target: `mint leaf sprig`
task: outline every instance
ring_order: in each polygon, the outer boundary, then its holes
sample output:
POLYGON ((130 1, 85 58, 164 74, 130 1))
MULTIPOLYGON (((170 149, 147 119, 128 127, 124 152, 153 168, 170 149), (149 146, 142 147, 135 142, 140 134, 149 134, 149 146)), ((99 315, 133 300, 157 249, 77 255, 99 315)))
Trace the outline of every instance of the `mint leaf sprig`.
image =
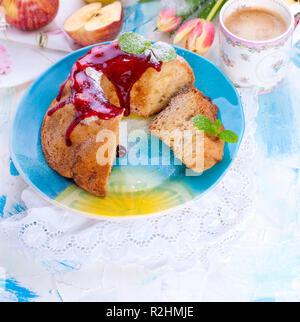
POLYGON ((215 124, 209 119, 202 115, 197 115, 199 116, 194 117, 192 121, 193 121, 193 125, 200 130, 201 130, 210 135, 215 135, 222 140, 229 143, 237 143, 238 141, 238 135, 234 132, 229 130, 225 130, 221 131, 221 120, 217 119, 215 123, 215 124))
POLYGON ((170 45, 166 43, 160 41, 153 44, 149 41, 148 41, 142 36, 136 33, 128 32, 121 35, 118 41, 120 48, 125 52, 132 54, 140 54, 147 51, 153 54, 156 59, 161 62, 169 62, 175 60, 177 56, 175 49, 170 45))

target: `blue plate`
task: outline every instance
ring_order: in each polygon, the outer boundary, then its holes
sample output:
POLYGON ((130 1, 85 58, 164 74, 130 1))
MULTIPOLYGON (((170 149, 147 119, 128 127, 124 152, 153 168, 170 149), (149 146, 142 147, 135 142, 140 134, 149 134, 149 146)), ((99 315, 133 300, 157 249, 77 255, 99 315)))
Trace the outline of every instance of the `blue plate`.
POLYGON ((243 137, 244 131, 244 115, 239 96, 232 84, 219 68, 199 55, 180 48, 176 48, 178 54, 184 57, 193 69, 196 77, 195 86, 213 101, 219 108, 219 115, 225 127, 235 131, 239 136, 239 142, 235 144, 225 144, 224 159, 212 168, 199 176, 185 176, 185 167, 181 165, 134 167, 116 162, 109 183, 106 198, 96 197, 84 191, 74 184, 72 180, 64 178, 51 169, 46 162, 41 148, 40 131, 44 116, 46 112, 59 90, 60 85, 67 77, 74 63, 92 47, 87 47, 70 54, 55 64, 35 81, 23 98, 17 110, 13 124, 11 139, 11 153, 15 165, 26 181, 36 189, 49 200, 66 208, 74 210, 84 214, 113 217, 122 217, 146 215, 162 212, 185 203, 200 196, 216 185, 223 176, 235 157, 243 137))

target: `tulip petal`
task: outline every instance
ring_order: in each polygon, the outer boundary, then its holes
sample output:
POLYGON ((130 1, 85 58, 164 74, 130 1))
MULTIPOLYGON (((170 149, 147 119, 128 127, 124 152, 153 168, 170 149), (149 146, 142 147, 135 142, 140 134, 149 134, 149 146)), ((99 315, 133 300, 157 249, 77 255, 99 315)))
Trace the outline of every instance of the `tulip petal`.
POLYGON ((174 44, 178 44, 184 37, 190 33, 199 22, 201 22, 201 19, 197 18, 195 18, 183 24, 177 32, 176 31, 175 37, 173 42, 174 44))
POLYGON ((180 16, 174 18, 172 23, 168 31, 172 31, 175 30, 181 25, 182 21, 182 17, 178 17, 180 16))
POLYGON ((176 10, 171 8, 167 8, 169 9, 166 9, 160 12, 160 17, 161 15, 162 19, 168 19, 174 17, 176 13, 176 10))
POLYGON ((197 39, 196 43, 196 47, 195 51, 199 54, 203 54, 210 48, 213 43, 215 35, 215 27, 213 23, 206 20, 203 26, 203 31, 200 37, 198 38, 197 39))
POLYGON ((192 51, 195 51, 196 49, 196 43, 198 38, 202 35, 203 31, 203 23, 201 20, 194 28, 190 33, 188 37, 188 49, 192 51))
POLYGON ((188 42, 188 35, 186 35, 182 40, 182 47, 186 49, 189 49, 188 42))
POLYGON ((204 39, 203 46, 208 47, 209 47, 213 44, 215 33, 215 27, 213 23, 207 20, 204 26, 204 34, 206 34, 205 41, 204 39))
POLYGON ((180 25, 182 21, 182 17, 178 16, 176 16, 176 10, 174 9, 165 9, 159 14, 157 27, 160 31, 165 32, 169 32, 177 29, 180 25))

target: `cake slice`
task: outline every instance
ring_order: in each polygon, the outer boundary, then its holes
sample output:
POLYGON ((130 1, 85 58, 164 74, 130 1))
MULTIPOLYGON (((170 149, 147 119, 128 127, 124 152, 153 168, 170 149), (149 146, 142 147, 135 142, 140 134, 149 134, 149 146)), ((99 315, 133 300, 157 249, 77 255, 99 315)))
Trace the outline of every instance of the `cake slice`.
MULTIPOLYGON (((46 114, 43 123, 41 131, 41 142, 46 161, 49 166, 63 176, 69 178, 73 178, 76 184, 87 191, 98 196, 105 196, 106 192, 106 188, 116 155, 116 150, 118 143, 118 139, 119 125, 123 115, 122 114, 109 120, 103 120, 96 117, 88 118, 78 124, 74 129, 71 135, 72 145, 67 147, 66 142, 66 132, 69 126, 74 119, 75 115, 75 109, 73 104, 67 104, 64 108, 57 110, 51 117, 46 114)), ((68 83, 64 91, 62 101, 70 95, 70 87, 68 83)), ((49 110, 58 103, 54 100, 49 109, 49 110)))
POLYGON ((179 92, 176 96, 172 98, 168 106, 154 119, 150 125, 150 133, 158 137, 174 151, 175 156, 179 159, 189 168, 198 173, 200 173, 212 167, 223 159, 224 142, 216 136, 207 134, 193 126, 192 118, 200 114, 208 118, 215 123, 218 112, 218 108, 210 99, 206 97, 194 87, 190 87, 179 92))
POLYGON ((76 129, 74 135, 84 139, 73 148, 73 155, 71 167, 72 176, 76 184, 87 191, 95 195, 102 197, 106 195, 106 190, 109 179, 116 156, 116 152, 118 143, 119 125, 123 115, 121 115, 109 120, 103 120, 99 119, 89 121, 87 118, 86 125, 83 124, 76 129))
MULTIPOLYGON (((159 112, 165 108, 173 96, 184 87, 188 87, 193 85, 195 81, 195 77, 192 69, 183 57, 177 56, 176 60, 167 63, 163 63, 160 72, 157 72, 154 68, 149 68, 134 85, 131 91, 131 100, 130 104, 132 113, 143 117, 149 117, 159 112)), ((119 106, 119 101, 113 84, 104 76, 102 76, 101 85, 105 94, 113 105, 119 106)))

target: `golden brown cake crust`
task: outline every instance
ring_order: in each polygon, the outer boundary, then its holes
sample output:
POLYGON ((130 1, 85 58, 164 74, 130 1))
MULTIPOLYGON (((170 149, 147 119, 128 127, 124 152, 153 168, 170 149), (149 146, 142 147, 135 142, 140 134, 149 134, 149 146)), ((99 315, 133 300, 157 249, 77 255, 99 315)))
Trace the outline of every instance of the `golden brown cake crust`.
MULTIPOLYGON (((69 148, 66 144, 65 139, 66 130, 73 120, 75 115, 75 107, 71 104, 69 104, 58 110, 51 116, 45 115, 41 131, 41 142, 46 161, 49 166, 63 176, 69 178, 73 178, 76 184, 92 194, 99 196, 105 196, 106 188, 116 154, 117 141, 119 128, 119 124, 123 116, 121 115, 109 120, 101 120, 97 118, 87 119, 76 126, 71 135, 72 144, 69 148), (108 164, 99 165, 96 158, 97 152, 106 142, 97 142, 97 135, 106 130, 111 132, 116 139, 109 146, 108 152, 110 160, 108 164)), ((70 95, 70 88, 68 83, 67 85, 62 100, 70 95)), ((58 102, 54 100, 49 109, 53 108, 58 102)))
POLYGON ((182 131, 192 131, 194 137, 199 134, 200 131, 193 126, 192 119, 195 116, 201 114, 208 118, 215 123, 218 112, 218 107, 212 103, 211 99, 206 97, 194 87, 190 87, 182 90, 175 97, 171 99, 170 104, 159 114, 155 118, 150 125, 150 133, 159 137, 166 144, 172 148, 176 156, 180 158, 187 167, 199 173, 210 168, 222 160, 223 156, 225 143, 217 137, 215 136, 204 133, 204 153, 197 155, 193 146, 192 157, 187 161, 178 156, 175 144, 173 144, 167 134, 170 133, 174 130, 178 129, 182 131), (204 159, 201 167, 195 165, 198 158, 204 157, 204 159))
MULTIPOLYGON (((72 147, 66 147, 65 136, 67 129, 73 120, 75 116, 75 110, 72 104, 67 104, 64 108, 59 110, 50 117, 46 114, 43 121, 41 132, 41 142, 43 151, 47 162, 49 166, 63 176, 68 178, 72 178, 71 166, 72 154, 73 152, 72 147)), ((63 95, 62 100, 66 98, 70 93, 70 89, 68 84, 64 91, 63 95)), ((56 98, 50 106, 47 112, 57 104, 56 98)))
POLYGON ((79 126, 79 128, 74 130, 74 136, 85 137, 85 140, 74 146, 73 159, 71 169, 73 178, 76 184, 92 194, 99 196, 105 196, 106 192, 106 189, 116 155, 116 150, 118 141, 119 124, 123 115, 121 115, 109 120, 100 120, 93 121, 89 124, 79 126), (100 148, 105 146, 104 144, 108 145, 106 157, 110 160, 105 160, 101 166, 101 161, 97 160, 97 154, 100 148), (101 133, 105 133, 105 139, 101 137, 101 133), (110 139, 108 143, 108 135, 110 139))

